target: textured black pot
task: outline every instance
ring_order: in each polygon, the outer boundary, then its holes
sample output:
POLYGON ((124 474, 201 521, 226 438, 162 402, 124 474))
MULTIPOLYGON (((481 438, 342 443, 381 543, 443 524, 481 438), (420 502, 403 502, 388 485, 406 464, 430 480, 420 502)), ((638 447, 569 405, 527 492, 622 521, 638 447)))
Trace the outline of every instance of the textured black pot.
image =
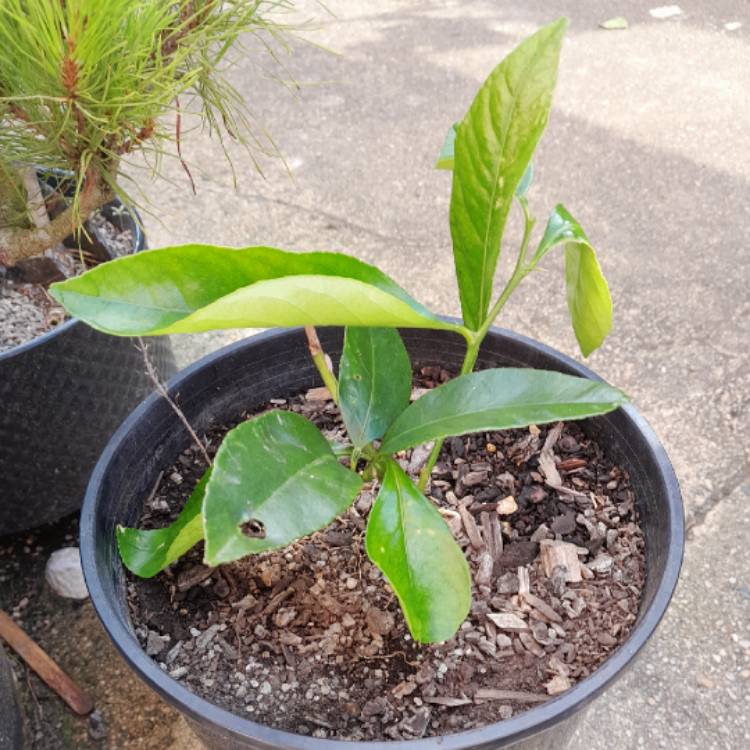
POLYGON ((1 644, 0 647, 0 750, 20 750, 24 745, 24 735, 22 717, 16 684, 10 663, 1 644))
MULTIPOLYGON (((583 707, 601 693, 631 662, 654 631, 667 607, 679 575, 683 546, 683 511, 679 487, 667 456, 649 426, 631 406, 585 422, 585 429, 630 473, 641 514, 646 538, 647 578, 641 610, 628 641, 594 673, 561 696, 501 723, 453 735, 403 742, 349 742, 309 738, 269 728, 223 710, 198 697, 163 672, 143 651, 134 636, 126 605, 124 572, 117 555, 114 536, 116 523, 134 524, 159 472, 172 463, 190 441, 186 431, 164 400, 153 396, 140 405, 113 437, 92 475, 81 515, 81 542, 84 573, 97 612, 114 643, 137 674, 185 715, 207 746, 223 750, 436 750, 494 750, 511 747, 520 750, 561 750, 567 745, 583 707)), ((265 333, 216 352, 179 374, 170 382, 170 391, 198 432, 232 419, 243 411, 275 397, 285 397, 319 383, 301 330, 265 333)), ((480 354, 481 365, 510 365, 543 368, 595 378, 589 370, 549 348, 504 330, 493 330, 487 338, 480 354)), ((463 355, 464 341, 450 332, 403 330, 402 335, 414 363, 459 366, 463 355)), ((335 361, 341 353, 342 331, 326 328, 319 333, 323 344, 335 361)))
MULTIPOLYGON (((127 415, 152 389, 144 370, 142 357, 133 340, 104 335, 74 319, 30 341, 0 354, 0 536, 35 527, 56 520, 80 507, 91 471, 112 433, 127 415)), ((169 378, 176 370, 168 339, 152 339, 148 350, 162 378, 169 378)), ((137 221, 129 213, 117 213, 122 227, 133 229, 135 252, 145 248, 145 239, 137 221)))

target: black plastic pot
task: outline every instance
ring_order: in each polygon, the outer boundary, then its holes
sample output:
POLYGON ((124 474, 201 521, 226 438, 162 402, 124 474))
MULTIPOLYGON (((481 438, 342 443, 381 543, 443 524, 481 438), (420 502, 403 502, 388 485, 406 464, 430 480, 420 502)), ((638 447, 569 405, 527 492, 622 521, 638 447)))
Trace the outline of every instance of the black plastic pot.
MULTIPOLYGON (((165 401, 152 395, 130 417, 111 440, 93 474, 83 507, 80 532, 84 573, 97 612, 114 643, 137 674, 183 714, 209 748, 267 750, 494 750, 511 747, 520 750, 560 750, 567 745, 583 708, 623 672, 650 637, 667 608, 679 574, 683 548, 683 511, 679 488, 669 460, 650 427, 631 406, 586 422, 585 428, 630 473, 640 509, 646 538, 647 578, 641 610, 628 641, 593 674, 557 698, 504 721, 479 729, 437 738, 398 742, 349 742, 309 738, 269 728, 223 710, 192 693, 161 670, 143 651, 134 635, 126 606, 124 573, 115 548, 115 524, 134 525, 159 472, 172 463, 190 441, 185 429, 165 401)), ((199 433, 269 399, 287 396, 320 383, 300 330, 262 334, 216 352, 179 374, 170 382, 170 391, 199 433)), ((480 354, 481 365, 510 365, 543 368, 595 378, 589 370, 549 348, 509 332, 495 329, 487 338, 480 354)), ((406 330, 401 333, 414 363, 460 366, 464 348, 463 340, 448 332, 406 330)), ((336 361, 342 346, 342 332, 333 328, 320 331, 323 345, 336 361)))
MULTIPOLYGON (((74 319, 30 341, 0 354, 0 536, 32 528, 56 520, 80 507, 92 469, 111 435, 126 416, 153 389, 144 371, 143 359, 133 340, 105 335, 74 319)), ((168 339, 153 339, 148 343, 151 357, 162 378, 169 378, 176 370, 168 339)), ((147 247, 138 222, 130 214, 116 211, 111 218, 134 232, 134 253, 147 247)))
POLYGON ((1 644, 0 647, 0 750, 20 750, 24 745, 24 730, 17 688, 13 673, 8 659, 1 644))

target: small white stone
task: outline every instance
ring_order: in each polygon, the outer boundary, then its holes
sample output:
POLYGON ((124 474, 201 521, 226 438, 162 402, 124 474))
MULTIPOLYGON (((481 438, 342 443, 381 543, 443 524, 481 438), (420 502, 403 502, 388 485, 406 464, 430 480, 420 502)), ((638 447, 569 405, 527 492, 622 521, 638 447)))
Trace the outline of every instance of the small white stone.
POLYGON ((728 31, 735 31, 741 28, 743 23, 734 21, 730 22, 724 24, 724 29, 728 31))
POLYGON ((46 566, 45 577, 48 583, 55 593, 62 597, 71 599, 80 600, 86 599, 89 595, 84 579, 81 566, 79 549, 75 547, 67 547, 54 552, 50 557, 46 566))

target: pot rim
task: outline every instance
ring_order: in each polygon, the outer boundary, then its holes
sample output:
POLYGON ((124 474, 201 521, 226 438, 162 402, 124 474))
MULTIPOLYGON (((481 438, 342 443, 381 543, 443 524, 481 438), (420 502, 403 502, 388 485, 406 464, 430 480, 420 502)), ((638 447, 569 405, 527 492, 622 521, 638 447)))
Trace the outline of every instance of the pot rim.
MULTIPOLYGON (((46 344, 54 338, 68 332, 75 326, 82 323, 78 318, 71 318, 63 323, 29 340, 4 351, 0 352, 0 363, 11 358, 16 355, 22 354, 35 348, 46 344)), ((147 248, 140 217, 135 209, 126 209, 134 221, 133 252, 140 252, 147 248)), ((121 203, 118 197, 109 203, 112 204, 121 203)))
MULTIPOLYGON (((93 605, 102 624, 123 658, 142 680, 196 722, 217 725, 249 739, 287 750, 433 750, 463 750, 505 740, 519 741, 542 731, 576 714, 614 681, 642 649, 664 616, 678 581, 684 546, 684 512, 679 484, 665 450, 651 427, 631 404, 620 407, 640 433, 643 441, 654 456, 666 490, 669 543, 662 576, 650 605, 625 642, 590 675, 562 694, 506 720, 458 733, 413 740, 363 741, 314 738, 265 726, 221 708, 189 690, 161 669, 144 651, 133 634, 121 621, 112 602, 105 594, 99 579, 96 557, 96 514, 97 490, 110 462, 133 428, 162 396, 155 392, 142 402, 121 425, 108 444, 94 469, 85 495, 80 522, 80 541, 83 570, 93 605)), ((300 329, 271 329, 212 352, 173 377, 167 385, 169 393, 177 391, 199 370, 233 354, 239 349, 289 334, 300 329)), ((538 350, 556 359, 582 377, 598 380, 603 379, 570 357, 534 340, 506 329, 492 327, 490 332, 538 350)))

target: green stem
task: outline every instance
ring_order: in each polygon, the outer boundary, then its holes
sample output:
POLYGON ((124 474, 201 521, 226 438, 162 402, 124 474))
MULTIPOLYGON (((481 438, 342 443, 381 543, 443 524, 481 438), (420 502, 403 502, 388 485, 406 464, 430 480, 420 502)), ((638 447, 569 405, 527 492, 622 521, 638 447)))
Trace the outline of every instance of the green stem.
POLYGON ((338 382, 334 374, 329 367, 326 358, 315 329, 313 326, 305 326, 305 332, 311 357, 325 385, 328 389, 334 401, 338 404, 338 382))
MULTIPOLYGON (((524 233, 516 264, 513 272, 492 309, 479 330, 473 334, 472 338, 467 340, 467 348, 462 366, 460 371, 460 375, 468 374, 473 371, 481 345, 490 328, 504 307, 513 292, 525 277, 532 270, 534 263, 526 265, 526 257, 535 219, 529 215, 527 200, 519 199, 525 217, 524 233)), ((418 485, 419 489, 424 492, 431 473, 442 449, 444 439, 439 439, 435 443, 419 476, 418 485)))
MULTIPOLYGON (((420 473, 418 484, 420 491, 424 492, 431 473, 442 449, 444 439, 438 439, 433 446, 426 463, 420 473)), ((476 336, 468 344, 461 370, 459 375, 465 375, 472 371, 477 358, 482 339, 476 336)))

